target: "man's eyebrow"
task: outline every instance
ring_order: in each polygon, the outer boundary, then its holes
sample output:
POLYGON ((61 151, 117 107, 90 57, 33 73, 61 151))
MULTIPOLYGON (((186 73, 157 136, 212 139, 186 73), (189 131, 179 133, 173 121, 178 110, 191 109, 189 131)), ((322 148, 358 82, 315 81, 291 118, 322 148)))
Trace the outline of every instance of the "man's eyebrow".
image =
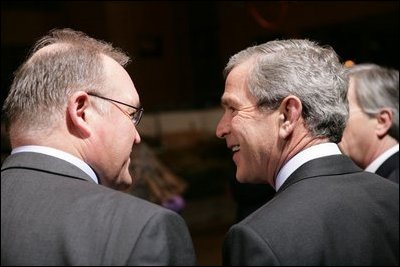
POLYGON ((221 105, 223 106, 227 106, 238 105, 239 103, 236 99, 231 96, 227 95, 223 96, 222 95, 221 101, 221 105))

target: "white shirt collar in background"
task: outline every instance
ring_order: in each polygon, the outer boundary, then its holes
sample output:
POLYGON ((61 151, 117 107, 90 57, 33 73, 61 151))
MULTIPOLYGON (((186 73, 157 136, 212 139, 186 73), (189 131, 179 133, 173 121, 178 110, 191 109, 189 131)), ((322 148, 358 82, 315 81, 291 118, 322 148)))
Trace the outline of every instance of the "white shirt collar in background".
POLYGON ((385 161, 391 156, 397 152, 399 151, 399 144, 398 144, 393 147, 387 150, 378 157, 367 166, 365 170, 366 171, 370 172, 375 173, 382 164, 385 161))

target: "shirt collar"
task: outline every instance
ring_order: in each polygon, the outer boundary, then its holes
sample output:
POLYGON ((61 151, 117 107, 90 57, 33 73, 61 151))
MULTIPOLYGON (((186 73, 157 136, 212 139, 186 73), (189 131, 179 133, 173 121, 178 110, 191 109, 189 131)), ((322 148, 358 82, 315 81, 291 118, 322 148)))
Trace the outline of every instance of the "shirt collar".
POLYGON ((318 144, 305 149, 300 152, 293 157, 282 167, 277 176, 275 182, 275 190, 278 191, 281 186, 292 173, 302 165, 307 162, 314 159, 318 158, 332 155, 341 154, 339 147, 334 143, 324 143, 322 144, 318 144))
POLYGON ((365 170, 366 171, 375 173, 378 169, 383 163, 385 161, 394 154, 399 151, 399 144, 398 144, 387 150, 378 157, 367 166, 365 170))
POLYGON ((11 152, 11 154, 13 154, 23 152, 34 152, 44 154, 58 158, 59 158, 68 162, 74 165, 79 168, 87 174, 89 175, 92 180, 98 184, 98 179, 96 175, 90 166, 86 163, 77 157, 73 155, 57 149, 49 147, 43 146, 32 145, 28 145, 26 146, 22 146, 14 148, 11 152))

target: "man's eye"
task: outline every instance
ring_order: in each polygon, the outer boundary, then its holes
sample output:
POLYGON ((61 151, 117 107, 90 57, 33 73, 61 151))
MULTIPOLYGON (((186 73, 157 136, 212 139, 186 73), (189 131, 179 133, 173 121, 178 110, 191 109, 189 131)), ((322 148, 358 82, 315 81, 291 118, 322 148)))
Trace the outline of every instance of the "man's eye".
POLYGON ((233 107, 229 107, 228 110, 232 113, 236 112, 237 110, 237 109, 233 107))

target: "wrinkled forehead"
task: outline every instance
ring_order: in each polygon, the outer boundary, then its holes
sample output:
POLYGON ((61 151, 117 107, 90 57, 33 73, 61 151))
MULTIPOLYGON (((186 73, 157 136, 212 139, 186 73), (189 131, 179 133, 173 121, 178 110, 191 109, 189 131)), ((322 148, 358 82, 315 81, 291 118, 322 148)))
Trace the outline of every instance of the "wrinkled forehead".
POLYGON ((256 102, 255 98, 252 95, 249 89, 248 85, 248 81, 249 73, 251 65, 248 60, 232 69, 228 75, 226 79, 224 92, 221 98, 221 105, 230 104, 238 104, 245 103, 247 104, 256 102))

